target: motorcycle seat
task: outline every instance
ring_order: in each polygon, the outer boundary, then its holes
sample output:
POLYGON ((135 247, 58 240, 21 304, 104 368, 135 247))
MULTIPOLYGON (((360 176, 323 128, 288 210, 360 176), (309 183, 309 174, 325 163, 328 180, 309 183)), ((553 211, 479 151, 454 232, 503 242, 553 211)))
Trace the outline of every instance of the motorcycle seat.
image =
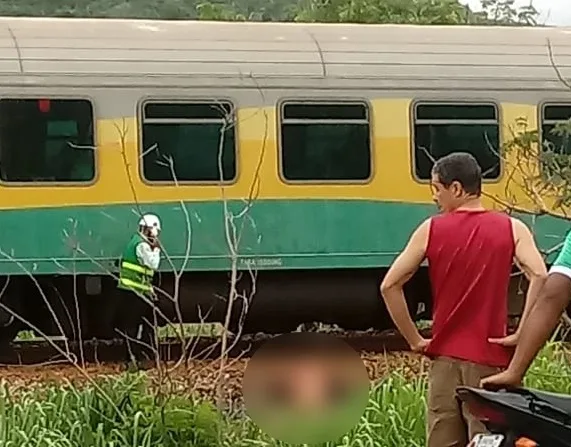
POLYGON ((527 407, 529 404, 526 395, 528 393, 569 415, 571 418, 571 396, 564 394, 557 394, 539 390, 526 388, 503 392, 491 391, 479 388, 465 387, 459 387, 458 390, 462 395, 465 391, 477 394, 490 401, 512 405, 516 407, 527 407))
POLYGON ((532 389, 525 388, 518 390, 514 390, 503 392, 492 391, 478 388, 468 387, 459 387, 458 390, 460 394, 467 392, 476 394, 490 401, 512 405, 518 407, 529 405, 525 394, 533 395, 537 398, 558 409, 562 412, 567 413, 571 418, 571 396, 558 394, 532 389))
POLYGON ((547 402, 553 406, 565 412, 571 416, 571 396, 558 394, 536 390, 529 390, 539 398, 547 402))

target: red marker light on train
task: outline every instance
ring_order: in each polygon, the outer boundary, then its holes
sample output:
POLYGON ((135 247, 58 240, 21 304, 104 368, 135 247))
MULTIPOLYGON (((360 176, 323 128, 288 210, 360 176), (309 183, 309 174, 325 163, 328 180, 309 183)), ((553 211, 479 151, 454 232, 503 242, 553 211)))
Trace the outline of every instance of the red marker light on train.
POLYGON ((39 110, 43 113, 47 113, 49 112, 51 107, 51 103, 49 99, 39 99, 38 102, 38 106, 39 110))

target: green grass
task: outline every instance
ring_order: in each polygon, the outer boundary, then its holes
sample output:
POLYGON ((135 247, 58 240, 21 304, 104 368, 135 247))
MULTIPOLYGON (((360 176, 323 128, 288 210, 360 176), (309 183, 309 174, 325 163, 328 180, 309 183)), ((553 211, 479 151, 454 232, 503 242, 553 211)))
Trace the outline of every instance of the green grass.
MULTIPOLYGON (((220 337, 223 333, 223 326, 218 323, 183 324, 175 324, 158 328, 157 333, 158 339, 171 338, 178 338, 182 335, 184 337, 220 337)), ((18 333, 16 337, 16 341, 25 341, 40 338, 40 335, 31 330, 25 330, 18 333)))
POLYGON ((24 341, 31 340, 37 338, 38 338, 34 331, 30 330, 24 330, 26 331, 21 331, 17 334, 16 339, 16 341, 24 341))
POLYGON ((286 406, 277 405, 272 407, 265 405, 255 411, 248 407, 248 413, 264 431, 277 438, 293 443, 319 443, 327 440, 334 441, 356 425, 363 413, 367 404, 369 391, 367 387, 359 387, 352 391, 351 395, 345 396, 343 400, 327 407, 321 408, 317 411, 313 409, 304 411, 286 406))
MULTIPOLYGON (((48 386, 24 390, 12 395, 6 383, 0 385, 0 447, 66 447, 167 447, 182 446, 211 447, 215 446, 240 447, 285 446, 290 445, 271 439, 245 416, 237 414, 231 416, 220 413, 209 403, 182 396, 161 397, 151 394, 145 374, 125 374, 118 378, 108 378, 99 382, 100 391, 91 385, 81 388, 48 386)), ((319 444, 324 447, 402 447, 421 446, 425 445, 424 418, 426 383, 421 376, 411 381, 403 378, 397 370, 391 376, 372 387, 367 408, 357 425, 335 442, 319 444)), ((561 345, 551 343, 539 355, 527 376, 526 385, 540 389, 571 394, 571 370, 569 355, 561 345)))
POLYGON ((223 326, 218 323, 183 324, 172 323, 172 325, 161 327, 157 329, 157 336, 160 338, 178 338, 182 336, 187 338, 192 337, 220 337, 223 333, 223 326))

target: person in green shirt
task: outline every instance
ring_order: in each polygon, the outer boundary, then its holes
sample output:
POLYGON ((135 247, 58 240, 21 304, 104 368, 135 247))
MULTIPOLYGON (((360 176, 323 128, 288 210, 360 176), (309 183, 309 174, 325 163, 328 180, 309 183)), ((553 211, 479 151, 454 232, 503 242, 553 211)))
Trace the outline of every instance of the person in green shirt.
POLYGON ((151 360, 155 359, 156 350, 155 343, 154 310, 158 300, 153 284, 154 275, 160 264, 161 252, 158 238, 161 230, 161 223, 159 217, 153 214, 145 214, 139 221, 138 230, 132 237, 126 246, 121 257, 118 286, 123 316, 121 320, 126 326, 126 331, 128 346, 128 358, 130 348, 137 360, 144 358, 151 360))
POLYGON ((571 230, 567 235, 561 250, 549 271, 548 277, 527 320, 523 323, 517 343, 514 355, 507 369, 501 373, 493 375, 482 380, 482 386, 490 388, 509 386, 521 386, 524 376, 535 358, 555 329, 563 313, 568 306, 571 296, 571 230))

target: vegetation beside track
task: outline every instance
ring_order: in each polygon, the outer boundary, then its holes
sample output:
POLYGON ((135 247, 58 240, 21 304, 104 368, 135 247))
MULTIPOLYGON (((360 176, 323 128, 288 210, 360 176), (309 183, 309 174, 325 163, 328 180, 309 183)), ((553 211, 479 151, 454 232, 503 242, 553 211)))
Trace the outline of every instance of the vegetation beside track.
MULTIPOLYGON (((0 445, 53 446, 126 446, 155 447, 187 445, 200 447, 223 446, 286 446, 262 434, 237 405, 223 412, 217 409, 204 391, 190 383, 207 385, 209 379, 192 377, 177 386, 174 376, 169 379, 171 390, 178 390, 167 394, 157 386, 158 382, 152 371, 138 374, 113 372, 109 377, 98 377, 95 383, 68 381, 69 374, 62 374, 59 382, 42 382, 40 375, 32 380, 37 383, 34 387, 18 382, 17 377, 25 377, 28 370, 21 368, 18 373, 13 369, 0 370, 0 375, 3 379, 0 402, 0 445), (7 376, 5 371, 11 371, 13 376, 7 376)), ((368 406, 359 424, 349 433, 337 441, 323 446, 379 446, 404 447, 424 445, 424 415, 426 387, 424 369, 427 363, 405 354, 368 359, 368 371, 374 380, 368 406)), ((571 376, 570 351, 563 344, 553 343, 546 347, 536 360, 526 380, 528 386, 545 390, 571 394, 571 376)))

